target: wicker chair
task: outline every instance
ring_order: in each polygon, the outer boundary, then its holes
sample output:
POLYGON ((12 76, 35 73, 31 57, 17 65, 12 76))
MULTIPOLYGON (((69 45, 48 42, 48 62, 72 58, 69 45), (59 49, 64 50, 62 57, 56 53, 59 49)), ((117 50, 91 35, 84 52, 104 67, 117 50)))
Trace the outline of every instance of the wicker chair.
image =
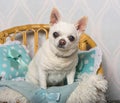
MULTIPOLYGON (((35 55, 35 53, 36 53, 39 47, 39 35, 40 33, 38 32, 44 32, 46 40, 47 38, 48 40, 49 34, 48 36, 49 32, 49 24, 29 24, 27 25, 18 26, 8 29, 4 30, 0 32, 0 44, 4 44, 6 42, 6 38, 9 37, 11 37, 9 38, 13 41, 16 40, 16 36, 19 34, 21 35, 22 39, 22 43, 27 46, 29 43, 27 41, 29 35, 29 31, 32 31, 33 35, 34 45, 33 43, 34 50, 33 50, 35 55)), ((81 34, 80 40, 78 46, 80 50, 90 50, 88 49, 92 48, 96 46, 96 44, 87 34, 83 33, 84 34, 81 34)), ((102 74, 103 76, 103 72, 102 63, 99 69, 98 68, 97 74, 102 74)), ((18 101, 16 101, 16 103, 21 103, 18 101)), ((8 103, 6 102, 0 102, 1 103, 8 103)), ((10 89, 9 91, 11 91, 10 89)))
MULTIPOLYGON (((24 45, 27 45, 27 37, 30 36, 26 33, 29 31, 32 31, 34 35, 34 54, 36 53, 39 47, 38 43, 39 39, 38 41, 39 32, 42 31, 40 32, 45 32, 46 39, 47 39, 49 35, 48 36, 49 30, 49 24, 31 24, 27 25, 18 26, 5 30, 1 31, 0 34, 0 44, 6 43, 5 42, 7 37, 10 37, 12 41, 15 40, 18 33, 21 33, 22 37, 23 41, 22 39, 24 45)), ((96 46, 96 44, 87 34, 83 33, 80 38, 80 40, 78 46, 80 49, 81 50, 90 50, 88 49, 92 48, 96 46)), ((101 65, 97 72, 97 74, 103 74, 103 72, 102 65, 101 65)))

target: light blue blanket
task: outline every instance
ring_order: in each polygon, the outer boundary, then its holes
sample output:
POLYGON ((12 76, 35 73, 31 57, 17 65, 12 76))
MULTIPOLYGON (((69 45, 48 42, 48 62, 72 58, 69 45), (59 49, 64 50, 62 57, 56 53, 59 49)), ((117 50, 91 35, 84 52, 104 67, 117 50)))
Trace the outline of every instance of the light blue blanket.
POLYGON ((5 86, 19 92, 20 93, 27 98, 27 100, 31 103, 65 103, 70 95, 74 90, 77 87, 78 83, 76 82, 70 85, 55 87, 51 87, 47 89, 43 89, 35 85, 22 81, 16 82, 18 81, 0 81, 0 87, 4 87, 5 86))
MULTIPOLYGON (((14 90, 19 92, 27 98, 30 103, 66 103, 66 101, 70 95, 74 90, 77 87, 78 83, 76 82, 72 83, 74 84, 64 86, 56 87, 51 87, 47 89, 46 90, 34 85, 23 81, 19 82, 15 81, 0 81, 0 87, 4 87, 5 86, 10 88, 14 90)), ((79 59, 78 64, 76 68, 75 82, 76 81, 80 81, 81 79, 81 75, 85 73, 89 74, 92 73, 96 73, 96 72, 100 65, 102 60, 102 56, 101 51, 98 47, 94 48, 90 50, 85 52, 86 51, 82 52, 80 50, 80 53, 78 55, 79 59)))

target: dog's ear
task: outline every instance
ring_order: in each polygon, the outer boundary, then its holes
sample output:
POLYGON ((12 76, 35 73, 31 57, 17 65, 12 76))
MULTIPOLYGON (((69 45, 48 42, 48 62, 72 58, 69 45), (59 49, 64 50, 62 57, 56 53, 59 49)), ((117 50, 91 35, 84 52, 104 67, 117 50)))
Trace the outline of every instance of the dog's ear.
POLYGON ((60 21, 61 17, 61 16, 59 12, 56 8, 53 8, 50 16, 50 24, 53 25, 59 21, 60 21))
POLYGON ((80 32, 84 32, 86 28, 88 19, 89 18, 85 16, 83 17, 79 20, 78 21, 75 25, 76 29, 80 31, 80 32))

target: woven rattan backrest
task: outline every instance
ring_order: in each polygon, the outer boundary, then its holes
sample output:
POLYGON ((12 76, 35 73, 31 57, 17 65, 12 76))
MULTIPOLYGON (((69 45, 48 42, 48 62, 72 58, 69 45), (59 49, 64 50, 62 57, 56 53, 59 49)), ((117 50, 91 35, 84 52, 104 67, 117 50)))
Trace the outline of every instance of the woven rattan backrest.
MULTIPOLYGON (((27 37, 28 35, 26 34, 28 30, 29 32, 30 30, 34 32, 33 35, 34 33, 34 49, 35 53, 37 52, 38 48, 38 34, 39 36, 38 32, 40 31, 44 31, 46 35, 46 39, 48 38, 49 26, 48 24, 31 24, 27 25, 18 26, 5 30, 1 31, 0 34, 0 44, 6 43, 5 42, 7 37, 9 37, 12 39, 10 40, 15 40, 16 35, 19 33, 21 33, 21 34, 23 38, 23 44, 26 45, 27 45, 27 37)), ((96 43, 87 35, 83 33, 80 38, 79 47, 81 50, 87 50, 91 48, 96 46, 96 43)))
POLYGON ((6 38, 9 37, 10 37, 12 41, 15 40, 16 35, 19 33, 21 33, 22 37, 23 41, 22 39, 24 45, 27 45, 27 38, 28 34, 27 36, 27 31, 33 31, 34 37, 34 53, 36 53, 38 49, 38 34, 39 36, 38 32, 40 31, 44 31, 46 36, 46 40, 48 38, 49 26, 48 24, 30 24, 28 25, 18 26, 5 30, 0 32, 0 43, 2 44, 6 42, 6 38))
MULTIPOLYGON (((49 28, 49 24, 31 24, 27 25, 18 26, 5 30, 1 31, 0 34, 0 44, 2 44, 6 42, 6 38, 9 37, 12 39, 10 40, 15 40, 16 35, 19 33, 21 33, 22 37, 23 41, 22 39, 24 45, 27 45, 27 35, 28 37, 27 33, 26 35, 27 31, 31 31, 29 30, 33 31, 34 37, 34 55, 37 51, 38 49, 38 37, 39 33, 38 32, 40 31, 44 31, 46 36, 46 40, 48 38, 49 28)), ((96 46, 96 44, 87 34, 83 33, 80 38, 80 40, 78 46, 81 50, 90 50, 88 49, 92 48, 96 46)), ((103 75, 103 71, 102 67, 100 67, 97 73, 102 73, 103 75)))

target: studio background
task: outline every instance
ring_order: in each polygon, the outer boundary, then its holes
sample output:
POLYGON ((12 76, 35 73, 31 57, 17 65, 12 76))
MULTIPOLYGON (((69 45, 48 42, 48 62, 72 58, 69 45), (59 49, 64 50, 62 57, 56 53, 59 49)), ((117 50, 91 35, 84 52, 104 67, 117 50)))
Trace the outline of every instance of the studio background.
POLYGON ((86 31, 86 33, 90 35, 96 42, 98 46, 102 49, 103 53, 103 65, 105 73, 105 77, 106 77, 109 83, 109 89, 107 93, 107 98, 110 99, 120 99, 120 11, 120 0, 0 0, 0 31, 11 27, 16 26, 27 24, 34 24, 49 23, 49 19, 50 13, 53 7, 57 7, 62 15, 64 21, 70 22, 74 23, 83 16, 88 16, 88 25, 86 31))

